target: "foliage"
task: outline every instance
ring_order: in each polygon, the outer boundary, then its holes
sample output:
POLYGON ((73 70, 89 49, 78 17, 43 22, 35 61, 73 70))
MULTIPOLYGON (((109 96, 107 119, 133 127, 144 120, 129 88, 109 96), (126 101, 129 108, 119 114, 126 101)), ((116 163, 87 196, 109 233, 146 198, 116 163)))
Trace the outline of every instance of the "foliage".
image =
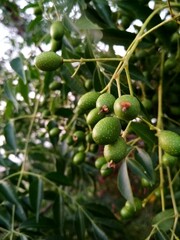
MULTIPOLYGON (((2 11, 2 22, 9 31, 7 38, 10 45, 9 49, 2 58, 0 82, 1 86, 1 98, 0 102, 1 120, 0 137, 1 141, 0 162, 0 238, 15 240, 42 239, 51 240, 86 239, 111 240, 120 239, 128 240, 134 238, 139 240, 162 239, 178 239, 180 232, 179 216, 180 206, 179 156, 175 164, 164 166, 162 160, 164 150, 159 146, 158 133, 163 129, 180 134, 179 82, 180 72, 179 2, 175 1, 158 1, 138 0, 134 1, 82 0, 64 1, 56 0, 26 1, 23 7, 21 2, 3 0, 0 4, 2 11), (102 170, 95 167, 95 160, 103 156, 104 146, 94 142, 92 138, 92 127, 86 123, 87 112, 81 114, 77 106, 80 98, 89 91, 96 91, 98 96, 103 93, 111 93, 116 99, 124 94, 135 96, 139 103, 138 117, 130 121, 120 119, 121 137, 126 141, 127 147, 126 157, 118 162, 110 161, 102 165, 102 170), (34 60, 36 56, 51 49, 63 58, 63 65, 54 71, 44 72, 35 67, 34 60), (57 45, 51 45, 52 37, 50 33, 51 24, 57 20, 61 22, 64 29, 57 45), (126 214, 130 218, 124 218, 121 214, 126 202, 135 207, 132 214, 126 214), (136 200, 142 202, 142 209, 136 210, 136 200), (117 49, 125 49, 125 54, 117 53, 117 49)), ((96 108, 94 99, 87 99, 82 107, 96 108)), ((113 112, 109 113, 105 111, 102 116, 114 116, 113 112)))

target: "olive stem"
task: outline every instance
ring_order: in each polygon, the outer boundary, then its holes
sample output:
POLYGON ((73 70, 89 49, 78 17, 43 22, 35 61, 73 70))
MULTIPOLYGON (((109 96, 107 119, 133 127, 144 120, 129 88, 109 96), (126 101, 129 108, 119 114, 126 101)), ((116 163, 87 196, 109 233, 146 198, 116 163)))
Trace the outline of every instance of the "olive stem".
POLYGON ((167 173, 169 185, 169 187, 171 198, 174 211, 175 218, 173 226, 173 232, 172 230, 171 240, 175 239, 174 238, 174 232, 175 232, 178 221, 179 216, 178 209, 177 207, 175 198, 174 193, 172 180, 171 176, 170 169, 169 167, 165 168, 167 169, 167 173))
POLYGON ((129 89, 131 97, 132 95, 133 97, 133 91, 131 79, 129 71, 129 68, 127 64, 125 67, 125 71, 127 79, 129 89))
POLYGON ((78 59, 63 59, 63 63, 67 63, 80 62, 80 63, 87 62, 101 62, 114 61, 118 61, 118 62, 122 60, 122 58, 91 58, 87 59, 85 58, 82 58, 78 59))

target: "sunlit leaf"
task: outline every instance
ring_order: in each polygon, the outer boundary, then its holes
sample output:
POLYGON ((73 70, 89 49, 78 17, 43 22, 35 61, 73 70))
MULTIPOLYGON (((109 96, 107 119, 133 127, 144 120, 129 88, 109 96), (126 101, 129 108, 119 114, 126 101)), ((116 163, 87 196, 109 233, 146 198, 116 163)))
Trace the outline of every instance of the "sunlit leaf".
POLYGON ((127 167, 127 162, 124 160, 121 165, 119 169, 118 175, 117 178, 117 185, 120 192, 125 199, 128 200, 128 201, 133 203, 133 194, 130 181, 127 167))
POLYGON ((23 81, 24 85, 25 84, 27 83, 26 76, 24 71, 23 62, 21 57, 18 57, 16 58, 12 60, 11 60, 10 64, 12 68, 18 75, 23 81))

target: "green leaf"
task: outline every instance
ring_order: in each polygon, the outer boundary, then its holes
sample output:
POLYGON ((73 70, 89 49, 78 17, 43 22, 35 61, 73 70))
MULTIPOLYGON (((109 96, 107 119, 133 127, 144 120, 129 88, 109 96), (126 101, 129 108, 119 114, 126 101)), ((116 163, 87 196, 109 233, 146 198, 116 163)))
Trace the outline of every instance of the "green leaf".
POLYGON ((53 213, 54 219, 61 235, 63 235, 64 223, 65 218, 64 213, 64 202, 62 194, 58 193, 58 194, 55 199, 53 207, 53 213))
POLYGON ((14 59, 10 62, 10 64, 12 68, 18 75, 23 81, 24 85, 25 84, 27 83, 26 76, 24 71, 22 59, 21 57, 18 57, 14 59))
POLYGON ((154 184, 153 180, 155 179, 150 179, 149 175, 147 175, 146 171, 142 165, 137 161, 134 159, 129 159, 127 160, 128 168, 130 168, 133 173, 137 175, 140 179, 143 178, 144 178, 148 181, 149 181, 152 186, 154 184))
POLYGON ((79 29, 83 30, 96 29, 100 29, 100 27, 96 24, 95 24, 91 21, 84 15, 83 15, 76 21, 76 25, 79 29))
POLYGON ((78 206, 77 212, 76 210, 75 221, 76 232, 79 240, 84 240, 85 238, 85 233, 86 229, 85 226, 85 222, 84 215, 80 208, 78 206))
POLYGON ((12 122, 10 121, 5 125, 4 130, 4 134, 6 141, 6 142, 10 148, 16 152, 17 148, 16 139, 14 126, 12 122))
POLYGON ((30 185, 29 192, 29 196, 31 205, 34 210, 36 214, 36 221, 38 222, 39 220, 39 216, 42 202, 43 198, 43 183, 41 179, 39 178, 34 178, 30 185))
POLYGON ((132 203, 133 203, 133 194, 130 181, 127 168, 127 162, 124 160, 121 165, 119 169, 118 175, 117 178, 117 185, 120 192, 125 199, 132 203))
POLYGON ((65 118, 71 118, 73 114, 73 110, 70 108, 65 108, 61 107, 59 108, 55 108, 54 110, 54 114, 60 116, 64 117, 65 118))
POLYGON ((4 83, 4 89, 5 95, 9 101, 10 100, 12 102, 16 110, 18 110, 19 105, 17 101, 13 91, 13 87, 10 81, 6 80, 4 83))
POLYGON ((28 86, 29 85, 25 84, 24 83, 20 78, 19 81, 19 89, 18 89, 20 93, 24 99, 26 103, 29 103, 29 97, 28 95, 29 91, 28 86))
POLYGON ((149 154, 143 149, 139 148, 137 148, 137 152, 135 153, 135 157, 138 162, 144 167, 145 171, 145 173, 151 180, 153 183, 155 180, 155 172, 153 167, 153 163, 151 158, 149 154))
POLYGON ((174 220, 174 211, 173 209, 170 209, 166 210, 162 212, 161 212, 156 215, 155 216, 152 221, 153 225, 157 225, 159 229, 165 232, 170 230, 173 226, 174 220))
POLYGON ((154 146, 154 145, 157 141, 157 139, 153 131, 150 130, 148 126, 142 123, 134 122, 131 123, 131 128, 138 136, 142 138, 149 147, 151 150, 154 146))
POLYGON ((108 218, 115 219, 114 215, 107 206, 101 203, 93 202, 86 202, 83 206, 84 208, 94 216, 97 217, 108 218))
POLYGON ((97 240, 108 240, 108 238, 104 231, 99 228, 95 223, 92 223, 92 230, 94 235, 94 239, 97 240))
POLYGON ((11 227, 11 217, 7 210, 3 207, 1 205, 0 214, 0 224, 1 226, 7 228, 5 229, 10 229, 11 227))
POLYGON ((6 200, 16 205, 20 204, 19 203, 18 197, 13 187, 14 186, 12 186, 6 182, 2 182, 1 184, 0 182, 0 192, 6 200))
POLYGON ((169 236, 163 231, 159 229, 158 229, 156 233, 155 234, 156 240, 169 240, 169 236))
POLYGON ((72 183, 69 177, 68 177, 64 175, 59 174, 61 173, 55 172, 51 172, 47 174, 46 177, 47 178, 52 181, 58 184, 66 186, 70 186, 72 183))
POLYGON ((33 218, 30 218, 20 224, 19 228, 22 229, 26 229, 24 230, 30 229, 30 230, 34 229, 38 230, 36 229, 49 229, 50 226, 52 228, 54 225, 55 227, 54 221, 50 218, 44 217, 40 217, 38 222, 37 222, 35 217, 31 217, 33 218))

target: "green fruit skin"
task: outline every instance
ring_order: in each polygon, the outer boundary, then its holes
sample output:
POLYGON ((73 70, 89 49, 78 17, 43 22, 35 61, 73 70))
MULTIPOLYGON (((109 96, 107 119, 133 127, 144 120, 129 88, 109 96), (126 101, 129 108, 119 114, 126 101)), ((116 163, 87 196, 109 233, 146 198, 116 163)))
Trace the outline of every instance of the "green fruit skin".
POLYGON ((101 169, 101 168, 105 163, 106 165, 106 159, 103 157, 105 156, 101 156, 97 158, 95 162, 95 166, 97 169, 101 169))
POLYGON ((96 108, 98 108, 98 110, 106 113, 109 113, 113 112, 113 108, 115 100, 116 100, 114 96, 112 94, 108 93, 103 93, 105 94, 101 94, 98 98, 96 102, 96 108))
POLYGON ((102 117, 103 119, 105 115, 102 111, 101 113, 98 108, 95 108, 91 110, 90 111, 87 116, 86 120, 87 124, 91 126, 92 127, 94 127, 96 123, 102 119, 102 117))
POLYGON ((146 179, 147 178, 142 178, 141 181, 141 185, 144 187, 150 187, 151 186, 151 182, 146 179))
POLYGON ((63 41, 59 40, 58 41, 52 38, 50 42, 51 50, 51 51, 55 52, 60 50, 62 46, 62 42, 63 41))
POLYGON ((162 162, 164 166, 171 166, 175 165, 178 160, 178 157, 167 154, 169 153, 164 153, 162 157, 162 162))
POLYGON ((121 129, 120 120, 115 117, 106 117, 102 119, 94 126, 92 133, 92 136, 95 142, 100 145, 104 145, 114 143, 118 138, 120 134, 121 129))
POLYGON ((61 22, 60 21, 56 21, 52 23, 50 28, 50 32, 51 38, 54 38, 52 39, 59 41, 57 40, 61 40, 64 34, 64 28, 61 22))
POLYGON ((101 175, 104 177, 106 177, 110 175, 113 171, 113 169, 109 167, 107 163, 106 163, 104 164, 103 164, 100 170, 101 175))
POLYGON ((122 95, 121 97, 117 98, 114 104, 114 112, 116 116, 123 120, 127 120, 128 121, 133 119, 137 117, 140 112, 140 106, 139 102, 136 97, 129 95, 122 95))
POLYGON ((164 151, 170 155, 175 156, 180 156, 180 135, 177 134, 177 133, 167 130, 163 130, 158 133, 159 143, 159 145, 164 151))
POLYGON ((74 142, 79 143, 84 141, 85 139, 85 133, 83 131, 79 130, 73 133, 73 138, 74 142))
POLYGON ((138 198, 134 198, 134 203, 130 203, 129 201, 126 201, 125 206, 128 210, 129 208, 129 211, 136 212, 140 211, 142 208, 142 201, 138 198))
POLYGON ((55 127, 56 128, 52 128, 49 132, 50 137, 51 136, 55 136, 59 135, 60 131, 59 128, 55 127))
POLYGON ((100 94, 100 93, 92 91, 93 92, 88 92, 81 96, 81 97, 78 102, 77 106, 77 110, 78 114, 83 114, 88 112, 92 109, 96 107, 96 101, 100 94))
POLYGON ((85 158, 86 156, 84 151, 83 151, 76 153, 73 158, 73 163, 76 165, 83 163, 85 160, 85 158))
POLYGON ((53 71, 57 69, 62 65, 63 61, 62 57, 61 57, 55 53, 53 52, 42 52, 42 53, 37 56, 36 55, 35 62, 35 66, 39 69, 43 71, 53 71))
POLYGON ((54 81, 49 85, 49 89, 52 90, 60 90, 62 86, 62 84, 60 82, 54 81))
POLYGON ((37 16, 42 14, 43 12, 42 8, 41 8, 38 6, 36 6, 36 8, 35 6, 33 10, 34 14, 35 15, 37 16))
POLYGON ((125 205, 120 211, 120 214, 123 219, 128 219, 132 217, 133 216, 133 212, 129 210, 125 205))
POLYGON ((119 137, 117 141, 112 144, 106 145, 105 144, 104 151, 104 156, 106 160, 106 161, 110 162, 108 161, 112 161, 116 163, 117 163, 126 157, 127 153, 127 145, 125 141, 122 137, 119 137))

